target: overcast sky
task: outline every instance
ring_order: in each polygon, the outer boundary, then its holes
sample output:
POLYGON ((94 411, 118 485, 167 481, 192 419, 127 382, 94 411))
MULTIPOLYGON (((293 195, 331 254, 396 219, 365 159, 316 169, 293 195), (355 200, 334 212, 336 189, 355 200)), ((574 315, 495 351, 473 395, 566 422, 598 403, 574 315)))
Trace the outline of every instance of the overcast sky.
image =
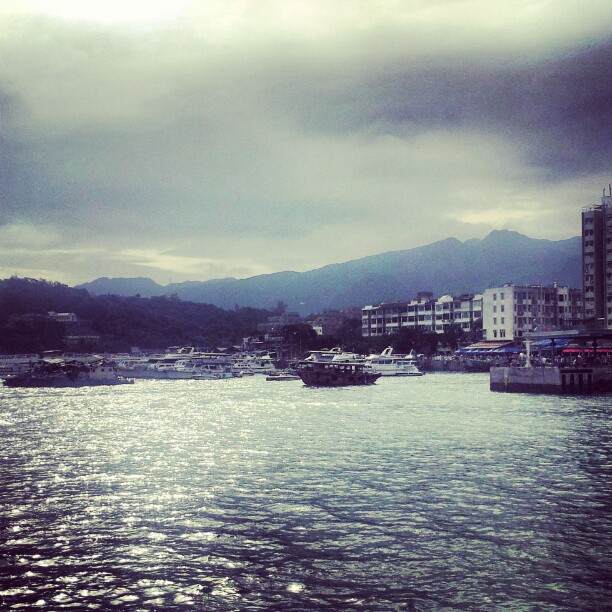
POLYGON ((170 0, 0 0, 0 279, 14 274, 77 283, 103 276, 148 276, 161 283, 309 269, 391 250, 410 248, 452 236, 462 239, 484 236, 493 229, 513 229, 537 238, 560 239, 580 234, 580 207, 598 203, 604 186, 611 182, 612 16, 609 0, 170 0))

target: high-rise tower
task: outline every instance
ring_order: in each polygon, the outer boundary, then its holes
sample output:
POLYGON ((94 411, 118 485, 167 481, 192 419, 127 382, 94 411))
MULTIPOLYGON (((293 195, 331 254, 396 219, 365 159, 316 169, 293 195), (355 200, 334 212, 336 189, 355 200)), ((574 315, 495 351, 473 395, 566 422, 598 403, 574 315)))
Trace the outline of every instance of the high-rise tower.
POLYGON ((601 204, 584 208, 582 212, 582 271, 584 302, 584 316, 587 323, 605 329, 612 329, 612 184, 608 189, 608 195, 604 189, 601 200, 601 204))

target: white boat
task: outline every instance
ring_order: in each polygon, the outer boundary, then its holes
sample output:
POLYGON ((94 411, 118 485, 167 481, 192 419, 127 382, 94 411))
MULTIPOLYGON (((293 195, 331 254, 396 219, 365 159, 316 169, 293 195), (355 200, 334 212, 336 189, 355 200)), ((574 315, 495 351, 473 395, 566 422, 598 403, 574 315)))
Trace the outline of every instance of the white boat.
POLYGON ((212 380, 239 377, 241 372, 234 370, 231 359, 225 353, 212 353, 198 352, 192 347, 172 347, 164 355, 155 355, 129 364, 124 361, 119 362, 120 366, 120 373, 134 378, 155 379, 163 379, 212 380))
POLYGON ((338 363, 343 362, 354 362, 363 360, 363 356, 356 353, 348 352, 343 351, 340 347, 329 349, 325 349, 318 351, 311 351, 309 356, 304 361, 312 361, 329 363, 330 362, 338 363))
POLYGON ((292 370, 278 370, 275 372, 270 374, 266 377, 266 381, 279 381, 300 380, 301 378, 296 371, 292 370))
POLYGON ((241 372, 245 375, 258 374, 270 374, 276 371, 276 368, 273 357, 268 354, 263 355, 240 355, 235 357, 233 361, 233 367, 235 371, 241 372))
POLYGON ((393 348, 388 346, 380 355, 376 354, 369 355, 364 362, 371 365, 374 370, 384 376, 422 376, 423 374, 418 368, 416 364, 416 359, 412 354, 406 355, 399 355, 393 354, 393 348))
POLYGON ((28 372, 32 367, 34 363, 38 362, 39 358, 37 354, 22 354, 20 355, 4 355, 0 356, 0 379, 6 378, 7 376, 21 374, 28 372))

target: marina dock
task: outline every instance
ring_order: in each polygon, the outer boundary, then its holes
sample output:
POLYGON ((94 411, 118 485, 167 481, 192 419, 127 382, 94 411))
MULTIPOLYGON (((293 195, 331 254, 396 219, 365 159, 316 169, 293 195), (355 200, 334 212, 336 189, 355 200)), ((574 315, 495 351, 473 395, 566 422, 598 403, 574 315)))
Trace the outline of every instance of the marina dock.
POLYGON ((529 334, 526 340, 528 355, 526 364, 506 367, 491 367, 490 372, 490 391, 503 392, 565 394, 592 394, 612 392, 612 360, 608 354, 608 350, 601 347, 602 342, 612 339, 612 330, 569 330, 563 332, 559 331, 529 334), (540 360, 537 366, 532 365, 531 346, 532 341, 542 341, 549 340, 548 361, 540 360), (569 349, 574 356, 569 364, 566 357, 555 351, 555 347, 568 340, 580 348, 569 349))

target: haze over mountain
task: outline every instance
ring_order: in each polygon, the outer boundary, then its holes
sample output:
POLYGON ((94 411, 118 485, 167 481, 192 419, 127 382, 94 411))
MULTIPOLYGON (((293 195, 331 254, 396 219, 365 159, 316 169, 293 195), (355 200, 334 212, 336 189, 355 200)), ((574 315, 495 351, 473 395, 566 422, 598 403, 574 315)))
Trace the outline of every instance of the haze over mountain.
POLYGON ((384 253, 300 273, 288 271, 242 279, 228 278, 198 282, 192 281, 162 286, 147 278, 102 278, 79 285, 94 294, 140 295, 144 297, 175 294, 181 299, 212 304, 224 308, 232 308, 236 305, 271 308, 279 301, 285 302, 290 310, 306 314, 329 308, 339 308, 414 298, 419 291, 431 291, 437 296, 446 294, 477 293, 487 288, 510 282, 518 284, 551 284, 556 280, 559 284, 577 287, 581 286, 581 237, 557 241, 533 239, 514 231, 498 230, 481 239, 472 239, 462 242, 452 237, 421 247, 384 253))

